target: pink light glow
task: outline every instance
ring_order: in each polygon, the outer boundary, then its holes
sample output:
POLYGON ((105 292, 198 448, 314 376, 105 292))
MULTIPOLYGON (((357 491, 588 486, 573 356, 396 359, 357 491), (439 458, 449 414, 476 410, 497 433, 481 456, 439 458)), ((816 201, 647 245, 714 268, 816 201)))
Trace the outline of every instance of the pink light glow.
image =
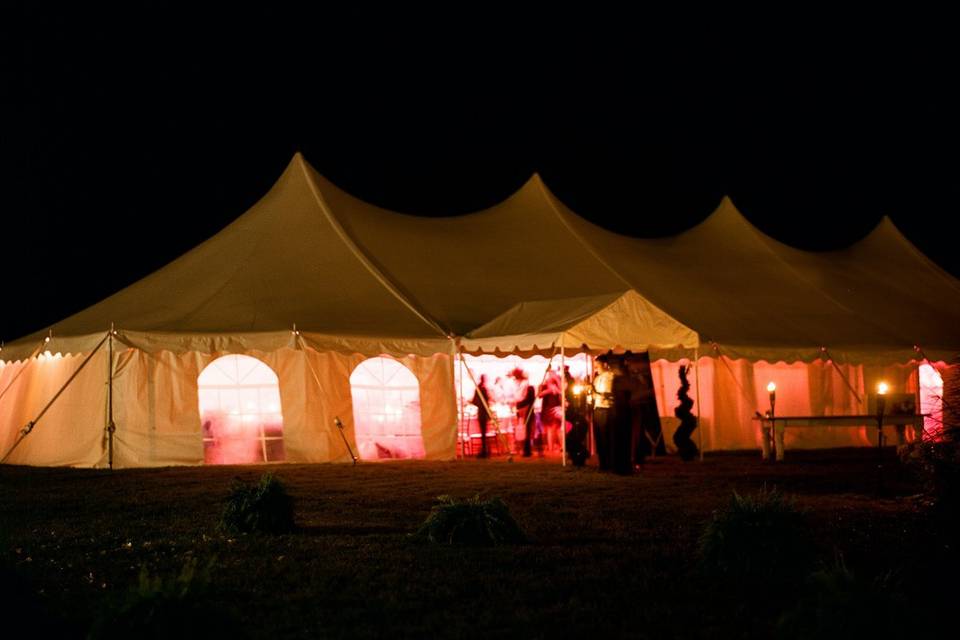
MULTIPOLYGON (((464 369, 462 373, 462 395, 464 403, 463 408, 468 414, 475 413, 476 407, 468 403, 475 393, 474 377, 477 381, 485 373, 488 377, 492 399, 491 408, 499 418, 506 418, 513 415, 513 406, 520 399, 521 387, 509 374, 516 368, 522 369, 527 376, 527 382, 535 387, 541 383, 547 364, 547 358, 537 355, 525 359, 516 355, 501 357, 487 354, 479 356, 466 355, 465 359, 469 372, 464 369)), ((575 379, 584 380, 589 377, 589 363, 586 355, 581 352, 563 359, 564 365, 569 367, 571 374, 575 379)), ((461 367, 458 362, 454 367, 456 391, 458 395, 458 411, 461 406, 461 367)), ((560 372, 561 357, 557 355, 551 360, 551 366, 554 371, 560 372)))
POLYGON ((941 376, 934 367, 928 364, 921 364, 919 369, 920 412, 931 416, 924 419, 924 431, 929 435, 939 435, 942 429, 943 415, 942 397, 943 391, 943 381, 941 376))
POLYGON ((367 359, 355 368, 350 377, 354 427, 354 433, 360 458, 364 460, 376 460, 404 458, 423 458, 425 453, 421 431, 420 391, 417 377, 400 362, 386 356, 367 359))
POLYGON ((280 410, 278 378, 267 365, 252 357, 239 355, 220 357, 205 368, 198 379, 199 404, 204 445, 204 455, 206 464, 243 464, 263 462, 283 461, 285 457, 282 436, 283 419, 280 410))

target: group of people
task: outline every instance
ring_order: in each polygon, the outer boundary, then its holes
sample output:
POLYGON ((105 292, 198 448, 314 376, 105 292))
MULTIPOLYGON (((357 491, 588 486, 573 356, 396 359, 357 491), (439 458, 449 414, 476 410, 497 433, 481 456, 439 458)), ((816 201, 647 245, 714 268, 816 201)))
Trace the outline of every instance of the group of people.
MULTIPOLYGON (((590 455, 588 440, 592 416, 594 443, 600 469, 629 474, 650 452, 665 453, 649 369, 649 361, 629 353, 620 356, 612 354, 598 357, 595 376, 589 381, 577 381, 566 366, 562 374, 552 369, 548 371, 539 389, 534 389, 523 370, 517 367, 509 375, 516 384, 516 423, 523 433, 521 456, 532 456, 535 445, 542 456, 544 445, 549 452, 560 448, 562 433, 566 452, 574 465, 582 466, 590 455), (533 413, 537 397, 541 400, 539 413, 533 413)), ((488 375, 480 376, 472 403, 476 405, 481 445, 480 457, 488 457, 487 435, 491 416, 492 395, 488 375)))
MULTIPOLYGON (((513 402, 516 412, 516 424, 521 427, 523 433, 522 456, 527 457, 532 456, 536 432, 536 445, 542 455, 544 439, 551 450, 557 445, 562 417, 562 410, 560 398, 561 386, 558 375, 552 371, 548 372, 538 392, 529 382, 526 372, 518 367, 511 371, 509 376, 513 381, 515 388, 513 402), (541 400, 541 409, 538 414, 533 411, 538 396, 541 400)), ((475 393, 470 403, 476 406, 481 445, 480 457, 489 457, 487 438, 493 400, 493 395, 487 374, 482 374, 479 379, 475 393)))
POLYGON ((594 400, 593 419, 595 444, 599 468, 627 475, 650 454, 665 455, 666 450, 662 435, 662 429, 654 395, 648 360, 643 356, 628 353, 621 356, 610 354, 598 358, 598 372, 594 380, 594 400))

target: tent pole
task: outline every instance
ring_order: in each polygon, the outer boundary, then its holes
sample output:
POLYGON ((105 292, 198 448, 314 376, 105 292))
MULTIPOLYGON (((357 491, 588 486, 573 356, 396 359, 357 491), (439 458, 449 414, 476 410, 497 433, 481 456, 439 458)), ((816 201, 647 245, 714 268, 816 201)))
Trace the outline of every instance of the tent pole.
POLYGON ((698 436, 699 454, 700 460, 702 463, 704 459, 703 438, 702 439, 703 432, 700 423, 700 415, 702 411, 702 407, 700 403, 700 381, 699 370, 700 366, 699 351, 698 347, 695 351, 695 368, 696 398, 697 409, 696 418, 696 423, 698 436))
MULTIPOLYGON (((557 349, 554 342, 549 358, 548 358, 545 370, 540 382, 536 387, 535 398, 539 398, 550 370, 552 360, 556 353, 557 349)), ((530 427, 531 419, 534 413, 534 408, 532 404, 527 412, 524 424, 524 436, 527 440, 527 431, 530 427)), ((542 433, 540 437, 544 437, 542 433)))
MULTIPOLYGON (((593 405, 588 403, 587 410, 589 452, 591 456, 596 455, 596 445, 594 437, 594 428, 593 405)), ((584 350, 587 360, 587 388, 590 391, 585 390, 584 393, 589 393, 588 399, 592 397, 593 391, 594 367, 594 361, 585 344, 584 350)), ((596 402, 594 397, 593 402, 596 402)))
POLYGON ((565 366, 565 349, 563 344, 561 344, 561 369, 560 373, 561 383, 561 420, 560 431, 562 458, 562 466, 566 467, 566 458, 567 454, 566 447, 566 399, 565 395, 566 391, 565 366))
POLYGON ((108 417, 106 429, 107 434, 108 454, 108 465, 109 469, 113 469, 114 434, 116 429, 114 420, 113 405, 114 352, 113 340, 116 333, 114 323, 111 323, 108 341, 108 380, 107 399, 108 417))
POLYGON ((458 357, 460 370, 459 385, 460 407, 460 422, 458 426, 459 434, 461 442, 461 457, 465 459, 467 450, 466 445, 468 436, 469 438, 468 428, 465 415, 464 382, 464 367, 463 360, 458 357))

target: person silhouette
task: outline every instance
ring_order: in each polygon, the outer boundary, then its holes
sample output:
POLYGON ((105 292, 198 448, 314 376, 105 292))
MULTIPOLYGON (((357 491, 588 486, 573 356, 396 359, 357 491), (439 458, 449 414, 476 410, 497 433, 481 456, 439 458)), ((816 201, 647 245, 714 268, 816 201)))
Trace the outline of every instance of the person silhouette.
POLYGON ((477 416, 481 439, 481 450, 477 456, 481 458, 487 458, 489 455, 487 444, 487 429, 490 416, 488 409, 490 398, 489 390, 487 387, 487 374, 481 374, 473 399, 471 401, 477 408, 477 416))

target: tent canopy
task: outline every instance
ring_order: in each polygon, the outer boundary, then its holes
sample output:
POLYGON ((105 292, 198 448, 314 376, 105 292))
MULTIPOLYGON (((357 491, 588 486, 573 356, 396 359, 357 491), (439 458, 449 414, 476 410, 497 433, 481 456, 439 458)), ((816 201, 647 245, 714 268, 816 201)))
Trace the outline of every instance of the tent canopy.
MULTIPOLYGON (((432 353, 449 351, 451 345, 441 329, 415 309, 346 234, 317 189, 312 170, 298 153, 273 188, 253 207, 213 237, 161 269, 95 305, 51 327, 57 350, 78 352, 88 346, 90 339, 71 339, 78 336, 103 335, 113 323, 123 336, 139 344, 176 352, 234 350, 268 350, 291 344, 294 324, 320 348, 347 352, 432 353)), ((3 355, 16 358, 29 354, 46 330, 18 341, 3 355)))
MULTIPOLYGON (((699 226, 671 238, 637 239, 607 231, 577 216, 552 195, 536 174, 506 201, 480 212, 448 218, 424 218, 392 212, 355 199, 322 177, 298 153, 270 192, 251 209, 211 239, 146 278, 52 327, 57 350, 78 352, 114 324, 128 342, 176 351, 230 349, 270 349, 290 343, 294 323, 317 348, 348 352, 405 354, 449 352, 451 336, 492 339, 494 330, 513 336, 570 333, 559 317, 592 309, 633 289, 637 296, 620 300, 624 313, 639 313, 647 332, 666 328, 693 333, 720 348, 704 352, 754 360, 813 361, 826 353, 841 361, 877 364, 915 360, 915 344, 934 359, 948 359, 960 349, 960 283, 931 263, 885 219, 867 238, 842 251, 823 253, 802 252, 768 238, 747 221, 728 198, 699 226), (581 307, 570 299, 595 300, 581 307)), ((32 352, 45 330, 6 346, 4 358, 22 358, 32 352)), ((636 344, 660 344, 661 334, 616 338, 636 344)), ((640 200, 627 205, 632 210, 645 208, 640 200)))
POLYGON ((564 224, 643 296, 681 322, 696 329, 703 341, 715 343, 724 355, 758 361, 813 361, 827 354, 835 360, 867 364, 905 363, 918 357, 913 345, 924 345, 928 356, 943 361, 960 351, 960 294, 960 283, 924 258, 886 219, 868 237, 843 251, 818 253, 793 249, 762 234, 743 217, 728 198, 724 198, 717 210, 697 226, 674 237, 654 239, 632 238, 609 232, 577 216, 557 201, 555 210, 564 224))
POLYGON ((570 351, 585 349, 595 353, 610 350, 651 351, 668 357, 684 350, 691 352, 700 345, 696 332, 678 322, 634 291, 630 290, 619 294, 519 303, 488 323, 469 333, 460 345, 469 353, 541 353, 562 347, 570 351))

